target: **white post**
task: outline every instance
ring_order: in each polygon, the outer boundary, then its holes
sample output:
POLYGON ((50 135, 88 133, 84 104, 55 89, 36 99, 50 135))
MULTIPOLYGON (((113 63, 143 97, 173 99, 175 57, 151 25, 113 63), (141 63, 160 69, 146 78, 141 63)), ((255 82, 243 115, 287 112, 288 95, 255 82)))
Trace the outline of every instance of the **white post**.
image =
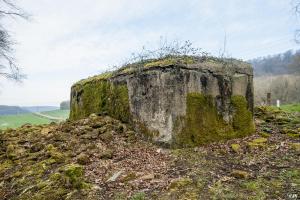
POLYGON ((277 100, 277 107, 280 108, 280 100, 277 100))

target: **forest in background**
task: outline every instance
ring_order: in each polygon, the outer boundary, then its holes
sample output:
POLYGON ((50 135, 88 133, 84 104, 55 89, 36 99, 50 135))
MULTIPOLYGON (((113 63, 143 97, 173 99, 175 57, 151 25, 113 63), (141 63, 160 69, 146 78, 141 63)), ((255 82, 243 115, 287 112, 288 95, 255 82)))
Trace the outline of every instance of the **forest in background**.
POLYGON ((254 71, 255 105, 262 105, 266 104, 267 93, 271 93, 272 103, 275 105, 276 100, 280 100, 282 104, 291 104, 300 102, 300 50, 294 51, 289 50, 283 53, 251 60, 247 61, 253 65, 254 71))
POLYGON ((254 71, 255 76, 277 75, 290 74, 296 74, 300 75, 300 50, 294 51, 290 50, 283 53, 264 57, 261 57, 247 61, 249 62, 253 65, 254 71))

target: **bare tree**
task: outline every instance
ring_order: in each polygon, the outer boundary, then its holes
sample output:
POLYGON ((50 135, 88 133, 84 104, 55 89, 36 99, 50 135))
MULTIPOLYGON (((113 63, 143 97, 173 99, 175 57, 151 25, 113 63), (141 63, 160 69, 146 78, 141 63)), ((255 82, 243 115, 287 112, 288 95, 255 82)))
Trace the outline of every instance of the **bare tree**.
MULTIPOLYGON (((292 0, 292 2, 291 2, 293 10, 297 17, 299 17, 300 15, 300 0, 292 0)), ((295 32, 295 41, 298 43, 300 43, 300 29, 297 29, 295 32)))
POLYGON ((14 42, 11 37, 10 33, 4 26, 4 20, 14 19, 17 18, 28 19, 29 17, 22 9, 17 6, 16 7, 15 1, 9 0, 0 0, 0 77, 5 77, 3 78, 11 79, 17 81, 21 81, 25 76, 20 71, 20 67, 16 64, 16 60, 14 56, 14 49, 13 47, 15 43, 14 42))

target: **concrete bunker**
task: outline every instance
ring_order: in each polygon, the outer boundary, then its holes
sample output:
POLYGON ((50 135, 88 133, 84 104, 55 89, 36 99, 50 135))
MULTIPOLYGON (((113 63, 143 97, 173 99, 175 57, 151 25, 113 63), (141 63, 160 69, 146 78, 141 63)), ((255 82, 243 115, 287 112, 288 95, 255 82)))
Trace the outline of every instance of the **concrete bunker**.
POLYGON ((201 59, 192 57, 185 57, 179 62, 168 59, 152 60, 143 63, 131 64, 117 71, 102 74, 79 81, 72 86, 71 93, 71 108, 70 119, 78 119, 86 117, 93 113, 112 116, 124 122, 131 123, 143 136, 156 142, 175 147, 190 147, 233 138, 246 136, 254 132, 253 113, 253 68, 247 63, 232 59, 228 60, 212 58, 201 59))

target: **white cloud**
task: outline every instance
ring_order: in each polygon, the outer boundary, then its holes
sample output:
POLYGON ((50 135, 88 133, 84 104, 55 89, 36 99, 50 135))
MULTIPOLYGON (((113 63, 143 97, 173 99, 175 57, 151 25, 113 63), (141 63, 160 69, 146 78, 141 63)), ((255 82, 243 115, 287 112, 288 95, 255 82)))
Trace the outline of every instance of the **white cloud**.
POLYGON ((34 16, 32 22, 17 21, 10 25, 15 37, 19 44, 16 48, 19 62, 29 76, 22 86, 9 83, 2 84, 0 98, 0 104, 38 105, 47 104, 56 104, 69 97, 70 86, 77 80, 107 69, 109 65, 119 64, 123 60, 133 51, 140 48, 144 44, 151 46, 162 36, 172 39, 189 40, 210 52, 217 54, 223 44, 224 30, 226 30, 228 39, 228 52, 234 56, 245 58, 253 57, 264 54, 270 53, 296 47, 291 43, 281 42, 274 48, 266 47, 265 40, 272 37, 270 43, 278 41, 282 36, 291 35, 295 27, 295 21, 290 20, 289 5, 285 0, 268 1, 252 0, 247 1, 239 0, 231 0, 227 1, 217 0, 208 1, 204 0, 125 0, 66 0, 62 1, 56 0, 23 0, 18 3, 26 10, 34 16))

